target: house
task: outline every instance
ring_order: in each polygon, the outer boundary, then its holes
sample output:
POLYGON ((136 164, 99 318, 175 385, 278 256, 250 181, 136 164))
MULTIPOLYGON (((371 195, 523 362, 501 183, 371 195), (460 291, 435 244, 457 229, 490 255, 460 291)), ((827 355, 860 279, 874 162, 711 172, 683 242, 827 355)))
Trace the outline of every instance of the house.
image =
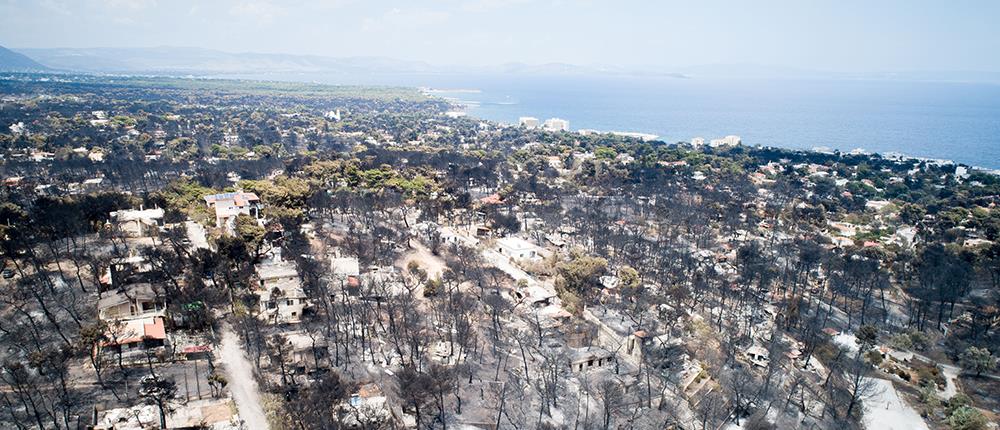
POLYGON ((393 421, 395 417, 387 404, 387 397, 376 383, 367 383, 361 385, 356 392, 352 394, 349 400, 340 406, 342 416, 340 424, 346 428, 370 428, 373 423, 393 421))
POLYGON ((460 244, 471 247, 476 245, 477 243, 476 239, 462 234, 450 227, 440 227, 438 231, 440 239, 443 243, 450 244, 460 244))
POLYGON ((164 210, 159 208, 151 209, 141 209, 135 210, 131 209, 111 212, 109 214, 113 228, 128 237, 149 237, 156 233, 163 224, 164 210))
POLYGON ((104 177, 96 177, 87 179, 82 182, 82 187, 86 190, 91 191, 96 190, 100 187, 104 180, 104 177))
POLYGON ((554 300, 558 296, 554 293, 537 284, 529 284, 526 286, 517 288, 514 292, 515 299, 522 300, 534 308, 541 308, 552 305, 554 300))
POLYGON ((147 352, 165 347, 167 343, 166 331, 163 316, 151 316, 113 322, 108 325, 105 334, 106 341, 101 345, 105 354, 122 354, 124 360, 133 361, 146 358, 147 352))
POLYGON ((495 193, 482 198, 478 201, 483 205, 499 205, 503 203, 500 194, 495 193))
POLYGON ((475 237, 479 238, 489 237, 492 232, 492 229, 486 226, 480 225, 476 227, 475 237))
POLYGON ((131 284, 144 282, 148 280, 153 269, 152 265, 144 256, 138 255, 133 255, 113 260, 106 269, 99 280, 104 290, 107 290, 131 284))
POLYGON ((570 356, 569 363, 571 372, 582 372, 596 368, 600 368, 611 364, 614 360, 614 354, 607 350, 597 347, 585 347, 583 348, 576 348, 570 356))
POLYGON ((258 196, 254 193, 238 192, 227 193, 208 195, 204 197, 207 207, 215 209, 216 221, 216 226, 225 226, 234 221, 239 214, 244 214, 252 216, 256 219, 261 219, 260 211, 263 207, 258 196))
POLYGON ((648 345, 651 339, 649 334, 635 325, 631 319, 615 310, 599 306, 586 309, 583 313, 583 318, 597 327, 596 340, 599 345, 614 352, 632 364, 640 363, 643 351, 643 346, 648 345))
POLYGON ((360 265, 357 257, 331 257, 331 273, 335 283, 339 282, 342 290, 345 290, 353 294, 357 293, 360 287, 360 265))
POLYGON ((259 299, 259 317, 264 320, 279 323, 297 323, 301 321, 302 314, 307 305, 307 297, 302 287, 296 267, 293 262, 280 260, 280 254, 275 254, 273 258, 256 265, 256 272, 259 283, 255 291, 259 299))
POLYGON ((298 374, 312 374, 318 371, 328 370, 330 366, 329 353, 329 345, 326 339, 320 338, 315 339, 306 333, 298 331, 281 334, 291 346, 290 362, 288 363, 292 370, 298 374))
POLYGON ((497 252, 510 258, 519 259, 534 259, 542 257, 543 252, 542 248, 523 239, 515 237, 507 237, 497 240, 497 252))
POLYGON ((560 327, 567 323, 572 319, 572 315, 567 311, 558 305, 550 305, 539 309, 536 313, 538 321, 542 328, 555 328, 560 327))
POLYGON ((554 234, 547 234, 545 237, 546 241, 550 243, 554 248, 561 250, 566 247, 566 242, 559 237, 558 235, 554 234))
POLYGON ((747 360, 752 364, 761 367, 766 367, 769 361, 769 354, 768 350, 758 345, 753 345, 745 350, 744 354, 747 360))
POLYGON ((98 317, 104 321, 110 321, 152 316, 163 316, 166 308, 166 302, 163 296, 157 292, 151 284, 145 283, 128 285, 129 286, 107 294, 98 301, 98 317))
POLYGON ((345 278, 351 276, 356 277, 360 275, 360 268, 358 259, 355 257, 333 257, 331 260, 331 271, 334 276, 338 278, 345 278))

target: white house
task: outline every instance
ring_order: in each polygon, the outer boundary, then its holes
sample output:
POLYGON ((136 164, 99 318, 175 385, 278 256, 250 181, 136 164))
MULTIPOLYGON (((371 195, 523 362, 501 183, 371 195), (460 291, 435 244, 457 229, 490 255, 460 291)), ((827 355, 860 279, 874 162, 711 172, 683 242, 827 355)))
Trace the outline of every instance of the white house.
POLYGON ((714 139, 710 141, 710 147, 716 148, 718 147, 722 147, 737 146, 741 144, 741 137, 734 135, 729 135, 725 137, 720 139, 714 139))
POLYGON ((98 301, 98 316, 103 321, 111 321, 152 316, 163 316, 166 308, 166 302, 163 296, 157 293, 151 284, 144 283, 130 285, 122 289, 108 293, 98 301))
POLYGON ((239 214, 243 214, 250 215, 257 219, 261 217, 260 213, 262 206, 259 198, 255 193, 237 192, 227 193, 208 195, 203 198, 209 208, 214 208, 216 216, 216 226, 224 226, 234 221, 239 214))
POLYGON ((113 228, 129 237, 143 237, 150 236, 157 231, 163 224, 164 210, 159 208, 153 209, 141 209, 137 210, 131 209, 111 212, 109 214, 113 228))
POLYGON ((280 253, 272 258, 255 266, 259 283, 255 291, 259 298, 259 317, 264 320, 279 323, 297 323, 301 321, 302 313, 307 306, 307 298, 301 284, 296 266, 293 262, 280 260, 280 253))
POLYGON ((508 257, 518 259, 534 259, 542 257, 542 248, 523 239, 515 237, 507 237, 497 240, 497 251, 501 254, 508 257))
POLYGON ((524 127, 530 129, 539 128, 539 122, 538 118, 532 117, 519 117, 519 126, 524 127))
POLYGON ((591 369, 604 367, 610 365, 614 360, 614 354, 607 350, 597 347, 586 347, 577 349, 572 353, 569 359, 569 363, 571 372, 584 372, 591 369))
POLYGON ((543 124, 543 128, 548 131, 569 131, 569 122, 566 120, 558 118, 551 118, 546 120, 543 124))

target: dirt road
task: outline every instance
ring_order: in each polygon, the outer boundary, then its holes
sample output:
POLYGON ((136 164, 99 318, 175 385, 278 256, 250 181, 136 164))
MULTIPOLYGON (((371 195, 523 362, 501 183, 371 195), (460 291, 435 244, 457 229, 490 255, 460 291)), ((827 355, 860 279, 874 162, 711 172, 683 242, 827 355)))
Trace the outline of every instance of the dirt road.
POLYGON ((252 430, 268 430, 268 424, 263 409, 259 389, 253 375, 252 366, 241 349, 239 339, 228 324, 222 327, 222 339, 219 359, 225 370, 229 388, 238 410, 240 418, 244 421, 246 428, 252 430))

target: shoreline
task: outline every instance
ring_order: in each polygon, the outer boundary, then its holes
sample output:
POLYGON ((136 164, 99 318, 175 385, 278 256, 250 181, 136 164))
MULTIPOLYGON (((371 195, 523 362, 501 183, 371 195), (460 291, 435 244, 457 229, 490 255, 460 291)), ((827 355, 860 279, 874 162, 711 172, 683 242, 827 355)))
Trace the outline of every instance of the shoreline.
MULTIPOLYGON (((915 162, 924 162, 941 166, 953 165, 965 167, 972 171, 993 175, 1000 176, 1000 168, 992 168, 968 164, 948 159, 914 156, 908 155, 897 151, 877 152, 872 152, 857 148, 846 151, 827 147, 793 148, 770 145, 755 144, 751 145, 740 144, 749 147, 770 148, 785 151, 798 151, 810 153, 845 156, 846 155, 856 155, 875 156, 885 159, 900 162, 910 161, 915 162)), ((596 134, 606 134, 639 139, 645 142, 660 142, 666 145, 676 145, 682 143, 691 144, 687 141, 670 142, 660 140, 660 136, 651 133, 622 131, 604 131, 589 129, 568 130, 567 133, 572 133, 584 136, 596 134)), ((519 125, 501 121, 491 120, 472 115, 467 112, 467 105, 455 102, 456 100, 443 97, 439 97, 453 106, 452 112, 457 111, 462 112, 469 118, 490 122, 506 127, 516 127, 519 125)))
MULTIPOLYGON (((848 155, 856 155, 877 156, 881 158, 901 162, 909 161, 922 162, 943 166, 947 165, 962 166, 970 170, 1000 177, 1000 168, 992 168, 959 162, 949 159, 915 156, 909 155, 896 151, 872 152, 859 148, 848 150, 842 150, 820 146, 809 148, 795 148, 758 144, 748 145, 743 143, 743 146, 753 147, 770 148, 786 151, 802 151, 802 152, 843 156, 848 155)), ((660 142, 667 145, 675 145, 681 143, 691 144, 689 141, 668 142, 660 139, 661 136, 651 133, 628 131, 603 131, 591 129, 579 129, 566 131, 584 136, 592 134, 609 134, 619 136, 636 138, 646 142, 660 142)), ((494 123, 506 127, 516 127, 519 125, 503 121, 492 120, 469 114, 467 110, 470 106, 480 106, 479 102, 472 102, 424 93, 430 97, 436 97, 450 104, 453 111, 463 112, 467 117, 494 123)), ((480 90, 468 90, 480 93, 480 90)), ((420 88, 420 92, 424 92, 424 88, 420 88)))

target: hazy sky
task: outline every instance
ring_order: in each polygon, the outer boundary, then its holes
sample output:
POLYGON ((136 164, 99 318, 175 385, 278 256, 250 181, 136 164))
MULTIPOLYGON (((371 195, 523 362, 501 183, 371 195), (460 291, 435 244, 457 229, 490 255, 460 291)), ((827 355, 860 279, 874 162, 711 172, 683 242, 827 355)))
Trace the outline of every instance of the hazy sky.
POLYGON ((260 52, 346 56, 383 56, 445 64, 483 65, 510 62, 669 67, 721 63, 746 63, 838 71, 971 70, 1000 72, 1000 0, 729 0, 602 0, 17 0, 0 0, 0 45, 18 48, 41 47, 118 47, 191 46, 238 52, 260 52))

